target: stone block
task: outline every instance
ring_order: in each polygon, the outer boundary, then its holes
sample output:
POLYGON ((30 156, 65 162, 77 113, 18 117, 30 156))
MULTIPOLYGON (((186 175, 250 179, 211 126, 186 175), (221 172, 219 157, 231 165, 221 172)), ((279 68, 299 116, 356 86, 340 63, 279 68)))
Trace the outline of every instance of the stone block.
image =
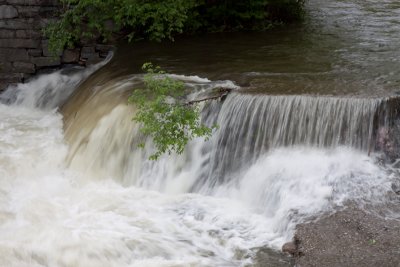
POLYGON ((31 59, 31 62, 37 66, 38 67, 50 67, 57 66, 61 64, 60 58, 58 57, 35 57, 31 59))
POLYGON ((29 62, 30 58, 26 49, 14 48, 0 48, 0 62, 13 61, 29 62))
POLYGON ((81 50, 81 58, 83 59, 87 59, 92 58, 97 56, 95 55, 98 55, 95 50, 95 47, 89 46, 91 47, 83 47, 81 50))
POLYGON ((64 51, 62 58, 62 62, 65 63, 71 63, 78 62, 80 57, 79 49, 68 49, 64 51))
POLYGON ((18 12, 16 8, 10 5, 0 5, 0 19, 9 19, 18 17, 18 12))
POLYGON ((31 30, 16 30, 16 38, 27 39, 41 39, 43 35, 42 35, 41 31, 31 30))
POLYGON ((5 90, 5 88, 6 90, 8 86, 12 84, 8 82, 1 82, 0 80, 0 92, 5 90))
POLYGON ((0 62, 0 73, 11 73, 13 69, 12 63, 10 62, 0 62))
POLYGON ((14 30, 10 30, 0 29, 0 39, 13 38, 15 38, 15 32, 14 30))
POLYGON ((60 5, 59 1, 57 0, 8 0, 7 2, 10 4, 15 5, 19 5, 36 6, 34 5, 38 6, 42 5, 43 6, 55 6, 60 5))
POLYGON ((28 49, 28 55, 35 57, 39 57, 43 55, 42 53, 42 49, 28 49))
POLYGON ((0 29, 8 29, 12 30, 25 29, 32 29, 36 27, 34 21, 35 23, 35 20, 31 18, 27 19, 23 19, 17 18, 19 19, 5 20, 0 20, 0 29))
POLYGON ((17 8, 19 15, 25 17, 25 18, 30 17, 38 17, 40 16, 39 13, 41 7, 39 6, 17 6, 17 8))
POLYGON ((0 39, 0 47, 20 48, 37 48, 40 46, 40 42, 39 40, 25 39, 0 39))
POLYGON ((16 83, 21 82, 22 82, 24 78, 24 74, 22 73, 0 73, 0 82, 16 83))
POLYGON ((14 71, 24 73, 28 73, 32 74, 36 72, 35 65, 31 63, 21 62, 15 62, 14 61, 13 66, 14 71))
POLYGON ((47 26, 48 24, 56 21, 56 19, 54 18, 41 18, 36 21, 34 29, 40 30, 47 26))

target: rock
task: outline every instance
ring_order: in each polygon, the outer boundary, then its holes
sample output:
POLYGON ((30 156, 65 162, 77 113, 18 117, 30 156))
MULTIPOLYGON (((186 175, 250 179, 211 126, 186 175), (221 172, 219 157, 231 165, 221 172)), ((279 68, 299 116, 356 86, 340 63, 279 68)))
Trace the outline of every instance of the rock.
POLYGON ((38 48, 40 45, 40 41, 36 40, 28 39, 1 39, 0 42, 0 47, 20 48, 38 48))
POLYGON ((88 66, 96 64, 102 61, 103 60, 105 59, 101 57, 97 54, 95 55, 94 56, 90 58, 85 61, 85 65, 88 66))
POLYGON ((5 82, 0 81, 0 92, 5 90, 10 85, 11 85, 13 84, 7 81, 3 81, 5 82))
POLYGON ((297 254, 297 245, 293 242, 289 242, 285 243, 282 247, 282 252, 287 253, 293 255, 297 254))
POLYGON ((400 195, 400 182, 393 182, 391 185, 391 187, 395 194, 396 193, 398 195, 400 195))
POLYGON ((16 8, 10 5, 1 5, 0 8, 0 19, 9 19, 18 17, 18 12, 16 8))
POLYGON ((97 54, 94 47, 83 47, 81 50, 81 57, 82 59, 86 59, 95 58, 97 54))
POLYGON ((32 63, 36 65, 38 67, 46 67, 57 66, 61 64, 60 58, 58 57, 34 57, 36 58, 32 58, 32 63))
POLYGON ((21 62, 14 62, 13 65, 14 71, 23 73, 27 73, 32 74, 36 72, 35 65, 31 63, 21 62))
POLYGON ((58 0, 8 0, 8 2, 9 4, 20 5, 35 6, 33 5, 53 6, 58 5, 60 4, 58 0))
POLYGON ((36 39, 40 39, 42 37, 42 33, 40 31, 30 30, 17 30, 16 33, 16 37, 19 38, 25 39, 29 38, 36 39))
POLYGON ((42 49, 28 49, 28 53, 29 55, 34 57, 38 57, 42 56, 42 49))
POLYGON ((23 61, 28 62, 29 60, 29 56, 26 49, 14 48, 0 48, 0 62, 13 61, 23 61))
POLYGON ((30 29, 34 27, 34 19, 30 18, 31 19, 24 19, 16 18, 18 19, 6 20, 0 20, 0 28, 5 29, 17 30, 18 29, 30 29))
POLYGON ((15 31, 11 30, 4 30, 0 29, 0 37, 1 39, 14 38, 15 36, 15 31))
POLYGON ((294 260, 293 258, 289 256, 267 247, 263 247, 261 248, 257 248, 256 255, 255 255, 253 264, 250 266, 257 267, 293 267, 294 265, 294 260))
POLYGON ((62 58, 62 62, 65 63, 71 63, 78 62, 79 60, 79 55, 80 57, 79 50, 77 49, 68 49, 64 51, 62 58))
POLYGON ((11 63, 9 62, 0 62, 0 73, 8 73, 12 72, 13 67, 11 63))
POLYGON ((24 77, 25 77, 23 73, 4 74, 2 74, 0 73, 0 83, 8 82, 11 83, 18 83, 23 81, 24 77))
POLYGON ((59 7, 55 6, 41 6, 38 13, 39 17, 56 17, 59 12, 59 7))
MULTIPOLYGON (((315 267, 323 266, 328 267, 359 266, 379 266, 383 267, 400 266, 400 259, 399 255, 400 247, 400 225, 398 220, 388 219, 383 218, 370 211, 374 211, 375 208, 369 206, 369 212, 366 212, 356 207, 349 206, 344 209, 333 213, 328 213, 315 220, 303 223, 296 226, 296 235, 301 242, 301 249, 305 253, 300 257, 296 257, 296 265, 315 267)), ((394 214, 398 214, 399 208, 395 204, 391 209, 394 214)), ((384 208, 388 208, 387 203, 384 208)))
POLYGON ((18 12, 21 16, 26 17, 35 17, 39 16, 39 11, 41 7, 39 6, 18 6, 18 12))

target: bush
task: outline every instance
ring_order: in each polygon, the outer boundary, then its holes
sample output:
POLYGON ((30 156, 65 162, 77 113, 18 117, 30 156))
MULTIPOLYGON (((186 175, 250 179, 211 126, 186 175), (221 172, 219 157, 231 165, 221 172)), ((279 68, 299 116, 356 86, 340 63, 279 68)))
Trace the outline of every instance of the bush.
POLYGON ((212 32, 246 30, 263 30, 271 27, 274 23, 288 22, 301 19, 302 13, 303 0, 202 0, 198 1, 192 0, 67 0, 61 0, 64 6, 60 20, 50 25, 45 29, 45 33, 49 38, 50 49, 54 52, 79 44, 82 39, 94 39, 102 41, 106 41, 113 37, 126 37, 130 41, 144 39, 160 41, 164 39, 172 39, 175 35, 183 33, 212 32))

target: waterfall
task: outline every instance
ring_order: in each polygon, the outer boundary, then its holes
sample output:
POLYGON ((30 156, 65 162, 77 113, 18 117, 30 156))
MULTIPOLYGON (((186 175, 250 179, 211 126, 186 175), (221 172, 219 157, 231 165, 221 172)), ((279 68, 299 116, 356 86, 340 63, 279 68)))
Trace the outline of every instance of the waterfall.
POLYGON ((351 147, 366 153, 375 149, 375 135, 378 128, 390 124, 389 99, 368 99, 345 97, 308 96, 284 95, 273 96, 265 95, 250 95, 234 93, 228 97, 221 107, 213 109, 214 122, 219 126, 219 130, 212 142, 209 162, 209 175, 214 183, 237 171, 255 161, 267 151, 282 147, 301 146, 311 147, 330 148, 342 146, 351 147))
POLYGON ((253 262, 257 248, 268 246, 277 249, 292 237, 296 224, 352 200, 361 205, 385 201, 385 194, 390 188, 391 178, 386 169, 378 164, 374 152, 379 153, 376 144, 379 130, 394 126, 397 102, 396 98, 367 98, 315 96, 297 96, 249 94, 231 81, 213 81, 195 76, 172 75, 185 82, 193 97, 199 93, 206 94, 217 87, 225 86, 235 89, 224 101, 214 100, 203 104, 202 119, 205 124, 219 126, 207 142, 201 139, 192 140, 182 155, 164 155, 157 161, 148 160, 153 151, 151 140, 147 140, 145 150, 137 147, 143 140, 137 124, 131 121, 136 108, 126 102, 131 89, 142 86, 142 75, 108 76, 106 71, 89 76, 85 70, 68 74, 59 72, 44 76, 1 94, 0 115, 1 176, 0 190, 0 265, 15 266, 29 262, 36 266, 46 265, 85 266, 244 266, 253 262))

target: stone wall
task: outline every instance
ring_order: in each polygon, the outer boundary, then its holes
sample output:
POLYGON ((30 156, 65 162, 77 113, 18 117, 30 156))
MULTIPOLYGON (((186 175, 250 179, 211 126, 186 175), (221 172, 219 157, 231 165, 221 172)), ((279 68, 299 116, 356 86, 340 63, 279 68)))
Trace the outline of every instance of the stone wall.
POLYGON ((44 37, 42 33, 43 27, 53 20, 57 19, 57 15, 62 8, 57 0, 0 0, 0 91, 6 88, 9 84, 13 84, 26 81, 32 76, 40 72, 50 71, 71 64, 88 65, 101 61, 112 47, 108 45, 90 43, 78 48, 65 50, 61 55, 55 56, 48 51, 48 42, 44 37))

